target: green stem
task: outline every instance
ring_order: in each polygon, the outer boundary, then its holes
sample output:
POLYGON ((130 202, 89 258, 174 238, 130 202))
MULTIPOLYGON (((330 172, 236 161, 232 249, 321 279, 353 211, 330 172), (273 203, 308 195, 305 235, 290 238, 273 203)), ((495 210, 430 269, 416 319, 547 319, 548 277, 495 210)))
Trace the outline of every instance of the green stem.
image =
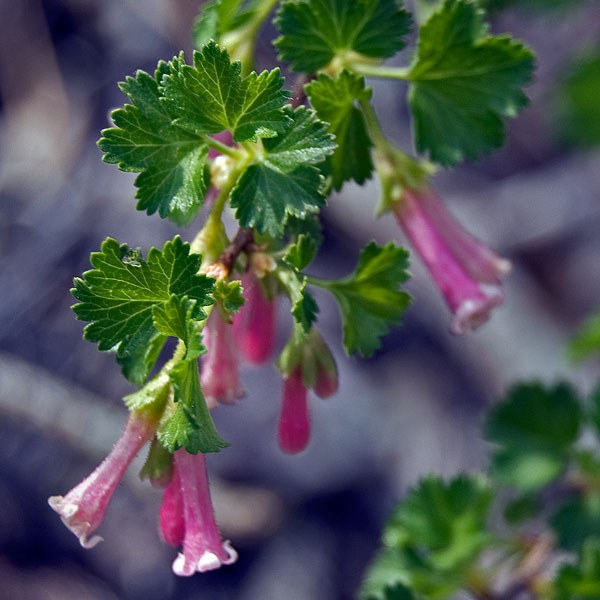
POLYGON ((384 133, 371 102, 361 98, 360 104, 370 136, 374 145, 373 158, 381 186, 381 200, 376 211, 378 215, 392 209, 401 198, 404 189, 416 189, 424 185, 428 179, 435 171, 435 167, 429 162, 411 156, 392 143, 384 133))
POLYGON ((410 71, 408 68, 402 67, 389 67, 382 65, 375 65, 367 63, 353 63, 350 68, 355 72, 362 75, 381 78, 408 80, 410 71))
POLYGON ((232 190, 241 175, 251 163, 254 158, 254 153, 248 152, 245 154, 238 152, 238 162, 232 170, 220 190, 215 200, 204 225, 191 243, 191 251, 197 253, 202 253, 202 250, 208 240, 212 239, 214 232, 220 232, 222 229, 222 215, 232 190))
POLYGON ((278 0, 262 0, 254 10, 251 18, 241 28, 227 32, 222 36, 220 41, 228 50, 232 58, 241 61, 243 73, 246 75, 252 70, 255 47, 255 42, 258 31, 276 4, 278 0))
POLYGON ((235 159, 240 159, 242 153, 237 148, 226 145, 212 137, 207 135, 205 137, 205 141, 208 146, 213 149, 216 150, 222 154, 229 156, 235 159))

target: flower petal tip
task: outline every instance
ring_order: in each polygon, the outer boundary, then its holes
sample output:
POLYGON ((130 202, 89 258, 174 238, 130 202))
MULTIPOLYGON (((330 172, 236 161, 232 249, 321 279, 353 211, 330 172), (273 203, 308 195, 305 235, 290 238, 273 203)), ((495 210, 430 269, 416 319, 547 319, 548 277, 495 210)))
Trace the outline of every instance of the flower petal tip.
POLYGON ((238 554, 233 547, 230 541, 227 540, 221 545, 225 553, 225 558, 220 558, 214 553, 209 551, 205 551, 197 562, 186 560, 185 554, 180 552, 172 565, 172 569, 175 575, 188 577, 193 575, 197 572, 202 573, 218 569, 223 565, 230 565, 237 562, 238 554))
MULTIPOLYGON (((485 298, 474 298, 465 300, 456 310, 451 323, 451 332, 457 335, 461 335, 469 331, 475 330, 490 319, 492 310, 502 304, 505 296, 499 288, 491 288, 493 289, 485 289, 485 298)), ((492 286, 485 286, 488 288, 492 286)))
POLYGON ((63 523, 78 539, 82 548, 90 549, 94 547, 104 539, 100 535, 95 535, 88 539, 90 533, 91 523, 87 521, 79 521, 75 518, 80 508, 78 504, 69 501, 62 496, 53 496, 48 499, 48 503, 53 510, 60 516, 63 523))

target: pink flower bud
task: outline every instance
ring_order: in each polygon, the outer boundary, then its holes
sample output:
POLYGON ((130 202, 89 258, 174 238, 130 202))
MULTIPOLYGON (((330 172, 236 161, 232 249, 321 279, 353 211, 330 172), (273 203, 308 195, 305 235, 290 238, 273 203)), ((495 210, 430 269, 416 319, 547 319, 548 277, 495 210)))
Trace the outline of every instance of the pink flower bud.
POLYGON ((423 261, 454 315, 451 327, 452 333, 461 334, 477 327, 490 318, 492 309, 503 302, 503 293, 498 283, 500 278, 508 272, 510 264, 465 231, 450 215, 434 193, 427 189, 421 191, 407 190, 395 210, 396 217, 416 251, 423 261))
POLYGON ((268 360, 273 352, 275 344, 275 303, 266 298, 256 277, 251 271, 244 275, 242 282, 244 290, 245 302, 239 313, 234 316, 234 334, 242 353, 247 360, 254 364, 260 364, 268 360))
POLYGON ((89 539, 90 534, 94 532, 102 522, 109 503, 116 488, 130 464, 144 444, 154 435, 155 424, 144 416, 132 413, 121 436, 107 457, 94 472, 64 496, 54 496, 48 499, 49 505, 61 516, 63 523, 78 537, 82 547, 91 548, 101 541, 101 537, 96 535, 89 539))
POLYGON ((181 493, 180 480, 178 469, 174 468, 171 479, 164 489, 162 502, 159 513, 160 532, 163 539, 167 544, 178 547, 183 544, 185 530, 185 526, 183 508, 183 501, 181 493))
POLYGON ((313 390, 317 396, 323 399, 328 398, 337 393, 339 385, 338 376, 337 372, 329 372, 322 368, 317 374, 317 376, 313 390))
POLYGON ((173 563, 172 568, 175 574, 181 576, 190 576, 197 572, 203 572, 216 569, 223 565, 233 564, 237 559, 237 554, 229 541, 222 542, 215 518, 211 499, 204 455, 200 453, 193 455, 189 454, 184 448, 175 452, 175 468, 179 475, 181 496, 183 501, 183 515, 185 526, 183 549, 173 563))
POLYGON ((283 399, 278 428, 279 446, 285 453, 294 454, 300 452, 307 446, 310 436, 310 421, 307 400, 307 389, 304 385, 301 368, 297 368, 284 380, 283 399))
POLYGON ((216 402, 231 404, 244 395, 239 378, 238 359, 232 336, 231 325, 225 322, 215 308, 210 315, 204 330, 204 343, 207 349, 207 354, 201 359, 201 386, 209 406, 215 406, 216 402))

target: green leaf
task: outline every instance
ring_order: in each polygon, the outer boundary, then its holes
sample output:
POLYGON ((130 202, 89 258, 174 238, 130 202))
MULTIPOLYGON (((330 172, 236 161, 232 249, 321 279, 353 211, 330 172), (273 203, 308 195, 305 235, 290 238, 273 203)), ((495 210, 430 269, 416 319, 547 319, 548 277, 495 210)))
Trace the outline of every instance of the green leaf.
POLYGON ((351 2, 344 0, 287 0, 282 3, 275 22, 282 36, 275 41, 281 59, 289 62, 292 69, 310 74, 327 65, 336 57, 343 59, 351 53, 357 53, 365 57, 382 59, 393 55, 405 45, 404 37, 409 31, 411 22, 409 13, 400 7, 400 3, 395 0, 355 0, 351 2))
POLYGON ((506 400, 491 410, 485 425, 485 434, 488 440, 498 445, 492 456, 492 471, 499 479, 524 491, 532 491, 549 483, 563 471, 567 463, 569 449, 578 437, 582 418, 580 404, 574 391, 566 384, 559 384, 552 388, 546 388, 538 383, 519 385, 509 393, 506 400))
POLYGON ((156 331, 146 344, 138 347, 132 353, 123 356, 117 355, 116 359, 120 366, 124 377, 139 387, 145 382, 158 359, 163 348, 167 338, 156 331))
POLYGON ((300 107, 294 111, 284 111, 292 123, 287 130, 276 138, 263 140, 264 154, 256 158, 255 162, 241 176, 231 194, 231 205, 235 210, 235 215, 242 227, 253 227, 261 234, 265 232, 274 237, 283 235, 287 218, 291 215, 303 219, 309 215, 318 212, 324 205, 324 181, 318 166, 333 152, 335 145, 333 138, 327 131, 327 126, 316 118, 314 111, 300 107))
POLYGON ((335 80, 323 73, 319 74, 318 78, 306 86, 307 94, 320 119, 329 123, 329 131, 335 136, 338 147, 329 159, 333 185, 336 190, 340 189, 345 181, 353 180, 362 185, 371 176, 373 169, 371 154, 372 143, 368 133, 362 111, 355 105, 359 100, 370 101, 373 90, 365 87, 364 78, 344 70, 335 80))
POLYGON ((241 281, 237 280, 228 281, 220 280, 216 282, 214 294, 215 300, 221 304, 224 310, 228 313, 238 313, 245 301, 241 281))
POLYGON ((119 358, 134 357, 134 371, 138 380, 140 371, 149 372, 151 359, 157 358, 159 341, 157 335, 167 331, 166 325, 161 333, 154 323, 157 314, 161 315, 173 303, 172 296, 181 299, 185 297, 194 302, 186 316, 190 321, 202 321, 207 317, 201 306, 213 304, 212 293, 214 280, 198 273, 202 257, 190 253, 190 246, 177 236, 171 241, 166 242, 162 250, 151 248, 146 262, 138 252, 132 253, 126 245, 121 245, 110 237, 102 244, 101 251, 91 254, 91 263, 96 268, 85 273, 82 279, 77 278, 72 293, 80 303, 72 307, 78 319, 90 322, 84 329, 84 338, 99 344, 99 351, 116 350, 119 358), (149 344, 153 347, 149 350, 142 351, 149 344))
POLYGON ((588 413, 588 418, 591 422, 595 428, 597 436, 600 436, 600 384, 598 384, 591 394, 590 403, 590 407, 588 413))
POLYGON ((252 72, 242 80, 240 62, 231 62, 227 51, 219 48, 213 41, 198 51, 194 52, 194 66, 182 65, 162 79, 163 93, 171 115, 175 118, 175 124, 198 134, 212 134, 227 130, 232 131, 235 141, 255 141, 259 138, 273 137, 284 131, 290 118, 282 110, 289 95, 281 89, 283 82, 278 69, 259 74, 252 72))
POLYGON ((193 31, 194 46, 199 50, 212 40, 218 41, 223 34, 234 28, 235 18, 244 0, 214 0, 205 3, 201 6, 201 10, 194 24, 193 31))
POLYGON ((426 558, 433 569, 456 573, 470 565, 491 538, 486 523, 493 494, 492 490, 480 477, 461 475, 446 483, 437 477, 431 476, 423 480, 409 492, 404 501, 400 504, 385 531, 384 536, 388 546, 393 547, 398 544, 408 544, 415 547, 418 554, 426 558))
POLYGON ((559 571, 555 581, 555 593, 552 600, 582 600, 586 599, 595 600, 600 597, 600 540, 596 538, 588 538, 582 547, 577 564, 573 565, 564 565, 559 571))
POLYGON ((589 536, 594 536, 600 538, 600 495, 595 492, 583 495, 563 504, 549 520, 550 524, 557 534, 560 548, 570 551, 574 551, 580 548, 589 536))
POLYGON ((582 360, 594 354, 600 352, 600 312, 589 319, 583 326, 571 341, 569 347, 569 352, 574 361, 582 360))
POLYGON ((304 333, 308 333, 317 318, 318 306, 312 296, 307 289, 307 278, 303 273, 286 263, 279 265, 275 273, 280 283, 290 298, 291 304, 291 312, 296 322, 302 329, 304 333))
POLYGON ((175 412, 159 427, 157 435, 160 442, 169 452, 173 452, 182 447, 192 454, 202 453, 217 452, 229 445, 219 435, 216 430, 201 389, 198 370, 198 363, 194 360, 180 362, 172 369, 170 376, 174 390, 176 406, 175 412))
POLYGON ((521 43, 507 36, 490 36, 481 11, 471 0, 445 0, 441 8, 421 27, 416 55, 408 75, 410 81, 409 102, 413 117, 413 127, 417 150, 421 153, 428 153, 431 159, 444 165, 453 165, 465 159, 473 159, 502 145, 505 136, 503 117, 514 117, 528 102, 521 88, 531 81, 534 65, 534 54, 521 43))
POLYGON ((300 234, 295 242, 288 247, 283 259, 287 263, 299 271, 304 270, 312 261, 315 257, 318 248, 317 243, 312 236, 304 234, 300 234))
POLYGON ((361 586, 360 595, 360 600, 388 600, 395 598, 394 592, 399 600, 414 600, 414 596, 406 585, 410 578, 410 570, 407 566, 405 551, 400 548, 383 548, 376 556, 369 568, 361 586))
POLYGON ((164 304, 155 306, 153 310, 153 323, 157 330, 164 335, 178 338, 184 341, 186 347, 185 360, 191 360, 197 358, 207 350, 202 343, 202 322, 194 318, 196 300, 191 300, 186 296, 180 297, 173 295, 164 304))
POLYGON ((176 58, 170 63, 160 62, 154 77, 140 70, 134 77, 129 77, 119 86, 132 103, 114 111, 112 117, 115 127, 103 130, 98 145, 104 154, 103 158, 106 162, 117 164, 120 170, 140 173, 135 182, 138 189, 136 196, 139 200, 137 208, 151 214, 158 212, 162 218, 168 217, 180 225, 194 217, 203 200, 207 187, 205 168, 208 150, 203 137, 174 125, 167 108, 161 101, 159 85, 165 75, 178 67, 180 59, 176 58))
POLYGON ((380 338, 386 334, 391 325, 397 325, 409 304, 410 296, 398 288, 409 278, 408 267, 408 252, 390 242, 382 247, 372 242, 362 249, 355 271, 347 277, 338 281, 311 280, 311 282, 327 289, 334 294, 338 302, 343 321, 343 343, 348 354, 357 353, 368 358, 380 347, 380 338))

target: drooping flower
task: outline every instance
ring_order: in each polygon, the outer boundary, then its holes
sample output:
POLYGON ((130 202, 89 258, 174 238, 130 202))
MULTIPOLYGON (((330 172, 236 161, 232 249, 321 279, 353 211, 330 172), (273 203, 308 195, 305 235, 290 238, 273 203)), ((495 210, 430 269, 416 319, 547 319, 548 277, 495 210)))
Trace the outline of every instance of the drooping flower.
POLYGON ((164 489, 163 493, 163 497, 159 513, 159 521, 161 537, 167 544, 178 547, 183 544, 185 532, 185 525, 180 480, 179 473, 177 468, 173 468, 171 479, 164 489))
POLYGON ((510 271, 510 263, 463 229, 447 210, 439 198, 431 189, 425 187, 418 190, 406 189, 394 208, 395 215, 415 250, 423 261, 454 315, 451 325, 451 332, 461 334, 478 327, 490 318, 492 310, 503 302, 504 295, 499 280, 510 271))
POLYGON ((78 538, 83 547, 92 549, 103 538, 97 535, 89 537, 101 524, 114 491, 131 463, 144 444, 150 440, 154 433, 156 426, 154 421, 138 413, 132 413, 121 436, 109 454, 96 470, 64 496, 52 496, 48 501, 51 507, 60 515, 63 522, 78 538))
POLYGON ((228 565, 237 561, 237 554, 230 542, 222 540, 215 518, 211 498, 204 454, 191 455, 184 448, 175 452, 175 470, 180 483, 180 493, 183 505, 184 532, 183 549, 173 563, 172 567, 175 574, 181 576, 190 576, 197 572, 203 572, 216 569, 223 565, 228 565))
POLYGON ((256 364, 264 363, 272 355, 275 344, 275 303, 265 297, 260 284, 255 274, 250 270, 242 279, 245 301, 239 313, 234 316, 234 336, 244 357, 251 363, 256 364))
POLYGON ((232 335, 232 326, 224 321, 216 308, 210 315, 204 330, 204 343, 207 349, 207 354, 201 359, 201 386, 209 406, 214 407, 217 402, 231 404, 244 395, 244 391, 240 383, 237 353, 232 335))
POLYGON ((277 368, 283 373, 283 396, 278 428, 278 439, 280 448, 286 453, 295 454, 305 449, 309 441, 311 431, 308 404, 308 389, 312 389, 320 398, 326 398, 334 394, 338 388, 338 377, 336 364, 330 350, 316 328, 312 327, 308 334, 300 328, 296 328, 277 361, 277 368))
POLYGON ((283 398, 278 427, 278 439, 280 448, 286 453, 295 454, 305 449, 310 439, 310 421, 307 398, 307 388, 303 381, 302 371, 299 366, 283 380, 283 398))

